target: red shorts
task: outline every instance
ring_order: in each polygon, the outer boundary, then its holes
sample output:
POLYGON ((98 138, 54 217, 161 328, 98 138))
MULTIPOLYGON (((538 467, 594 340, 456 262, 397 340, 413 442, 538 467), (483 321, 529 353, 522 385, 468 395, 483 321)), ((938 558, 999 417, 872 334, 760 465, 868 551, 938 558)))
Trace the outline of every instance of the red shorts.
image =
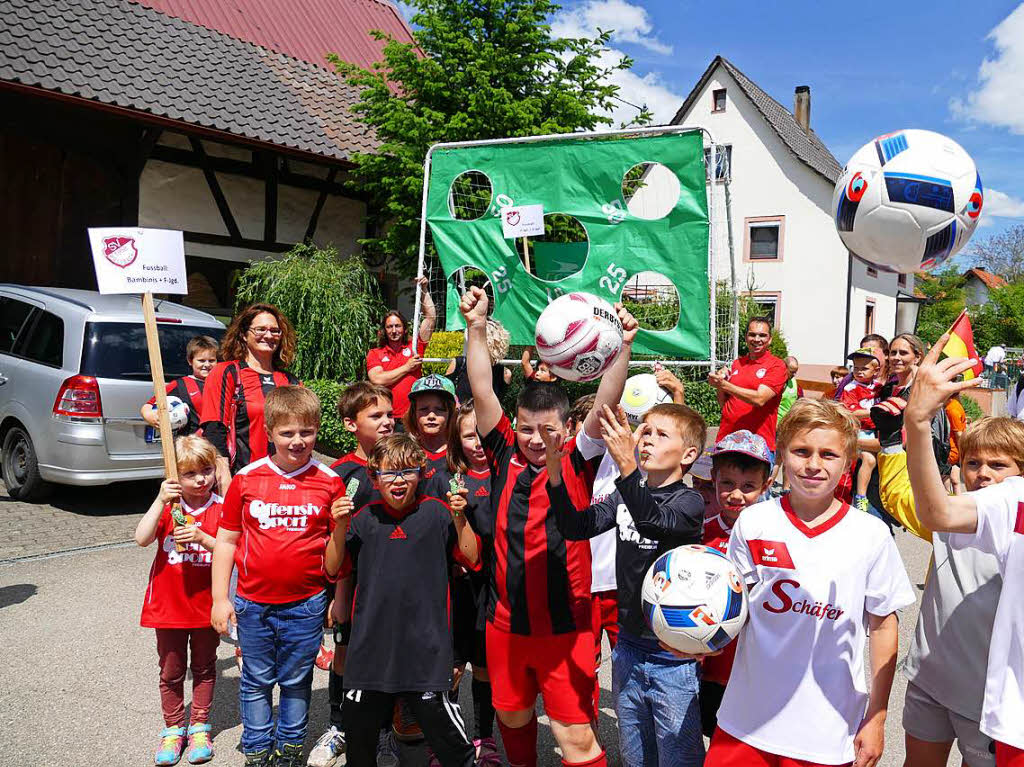
POLYGON ((996 763, 997 767, 1024 767, 1024 750, 1019 749, 1009 745, 996 741, 996 763))
MULTIPOLYGON (((744 743, 719 728, 715 730, 703 767, 832 767, 809 761, 771 754, 744 743)), ((843 767, 850 767, 851 763, 846 763, 843 767)))
POLYGON ((618 632, 617 613, 617 590, 597 592, 592 594, 592 615, 596 647, 596 654, 598 665, 600 664, 601 652, 601 636, 603 630, 608 636, 610 646, 613 650, 617 641, 618 632))
POLYGON ((563 634, 544 636, 519 635, 498 630, 488 621, 486 628, 487 669, 491 679, 493 706, 500 711, 519 711, 534 708, 538 693, 543 697, 545 711, 551 719, 568 724, 589 723, 593 717, 593 698, 596 679, 594 664, 594 642, 592 629, 563 634))

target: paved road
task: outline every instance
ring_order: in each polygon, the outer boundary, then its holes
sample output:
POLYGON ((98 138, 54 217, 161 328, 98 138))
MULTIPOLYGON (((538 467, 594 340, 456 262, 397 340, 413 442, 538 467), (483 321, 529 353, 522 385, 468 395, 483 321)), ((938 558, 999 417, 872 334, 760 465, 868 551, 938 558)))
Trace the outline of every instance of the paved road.
MULTIPOLYGON (((0 645, 4 653, 0 701, 0 765, 27 767, 60 765, 126 767, 150 764, 161 723, 157 691, 157 660, 152 632, 138 627, 138 614, 152 552, 131 545, 0 564, 0 645)), ((214 765, 242 765, 242 757, 235 749, 240 733, 237 705, 237 674, 230 645, 220 645, 219 678, 212 720, 218 753, 214 765)), ((899 767, 903 760, 900 714, 906 684, 898 676, 888 726, 888 746, 882 766, 899 767)), ((921 585, 930 547, 902 532, 896 537, 914 583, 921 585)), ((610 765, 620 765, 616 751, 615 722, 610 704, 608 663, 602 668, 603 710, 600 723, 602 738, 609 747, 610 765)), ((323 728, 327 716, 326 673, 315 672, 310 740, 323 728)), ((560 764, 545 719, 541 719, 542 765, 556 767, 560 764)), ((916 615, 915 606, 901 620, 901 656, 905 654, 916 615)), ((126 515, 115 522, 110 516, 97 520, 129 535, 135 522, 126 515)), ((0 501, 4 514, 21 513, 16 506, 0 501)), ((472 711, 464 685, 464 707, 470 720, 472 711)), ((41 515, 62 512, 31 508, 41 515)), ((103 508, 99 493, 91 501, 103 508)))

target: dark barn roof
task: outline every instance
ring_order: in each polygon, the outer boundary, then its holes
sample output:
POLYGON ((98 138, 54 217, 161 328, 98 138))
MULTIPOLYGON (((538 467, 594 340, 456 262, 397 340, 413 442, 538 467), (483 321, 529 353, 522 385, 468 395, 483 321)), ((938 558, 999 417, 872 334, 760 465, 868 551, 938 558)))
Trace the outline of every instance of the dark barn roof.
POLYGON ((118 108, 325 158, 346 161, 356 152, 373 151, 378 144, 371 130, 354 120, 349 107, 358 100, 357 91, 325 68, 205 28, 126 0, 4 0, 0 5, 0 87, 8 83, 93 102, 97 107, 118 108))

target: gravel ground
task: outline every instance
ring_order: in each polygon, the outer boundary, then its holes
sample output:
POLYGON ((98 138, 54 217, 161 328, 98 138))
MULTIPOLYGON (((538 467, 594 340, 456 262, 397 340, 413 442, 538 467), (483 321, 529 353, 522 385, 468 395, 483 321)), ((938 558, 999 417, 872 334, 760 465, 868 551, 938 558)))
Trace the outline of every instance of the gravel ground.
MULTIPOLYGON (((5 652, 0 694, 0 728, 3 732, 0 765, 50 767, 55 764, 124 767, 151 764, 161 722, 157 689, 157 660, 152 632, 138 627, 138 615, 152 553, 130 545, 109 547, 0 564, 0 644, 5 652)), ((217 749, 214 765, 242 765, 242 757, 235 747, 241 735, 237 707, 237 674, 231 645, 220 645, 219 676, 212 720, 217 749)), ((887 729, 888 744, 881 766, 896 767, 903 764, 903 738, 899 720, 906 683, 898 674, 887 729)), ((896 538, 919 596, 930 551, 927 545, 902 532, 896 538)), ((615 723, 610 701, 610 673, 607 661, 601 671, 602 695, 601 737, 609 749, 609 765, 619 765, 616 746, 615 723)), ((323 729, 327 716, 326 672, 315 672, 309 742, 323 729)), ((560 764, 546 720, 541 717, 541 765, 555 767, 560 764)), ((905 655, 917 613, 916 606, 907 610, 901 622, 900 655, 905 655)), ((422 764, 422 753, 408 752, 405 764, 422 764)), ((462 690, 467 719, 473 718, 466 684, 462 690)), ((124 518, 122 525, 130 532, 135 522, 124 518)))

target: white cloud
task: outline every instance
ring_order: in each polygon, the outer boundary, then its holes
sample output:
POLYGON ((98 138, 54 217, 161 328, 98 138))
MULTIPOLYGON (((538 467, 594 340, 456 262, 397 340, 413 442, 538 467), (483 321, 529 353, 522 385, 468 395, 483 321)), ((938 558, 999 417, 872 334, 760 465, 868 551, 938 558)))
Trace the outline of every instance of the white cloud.
POLYGON ((1024 200, 1013 197, 1001 191, 989 188, 984 191, 983 215, 993 217, 1016 218, 1024 218, 1024 200))
POLYGON ((951 99, 950 106, 953 115, 965 120, 985 123, 1006 128, 1017 134, 1024 134, 1024 2, 990 32, 987 38, 992 41, 995 50, 993 58, 986 58, 979 67, 977 87, 964 98, 951 99))
MULTIPOLYGON (((598 30, 614 30, 612 41, 637 44, 655 53, 666 55, 672 53, 672 47, 663 43, 650 34, 653 26, 645 9, 624 0, 589 0, 575 8, 564 10, 552 20, 551 28, 553 37, 595 37, 598 30)), ((616 70, 609 76, 609 82, 619 86, 619 100, 608 114, 614 121, 613 129, 621 123, 628 123, 637 115, 637 109, 632 105, 647 106, 653 115, 655 124, 667 123, 674 115, 685 97, 675 92, 663 82, 660 73, 652 71, 643 74, 634 69, 628 70, 616 70)), ((607 68, 615 66, 625 54, 620 49, 610 48, 603 52, 598 61, 599 65, 607 68)))
POLYGON ((625 0, 589 0, 571 9, 564 10, 552 21, 552 32, 555 37, 593 37, 597 30, 612 31, 612 42, 638 44, 658 55, 670 55, 673 51, 673 47, 652 36, 653 25, 646 10, 625 0))

